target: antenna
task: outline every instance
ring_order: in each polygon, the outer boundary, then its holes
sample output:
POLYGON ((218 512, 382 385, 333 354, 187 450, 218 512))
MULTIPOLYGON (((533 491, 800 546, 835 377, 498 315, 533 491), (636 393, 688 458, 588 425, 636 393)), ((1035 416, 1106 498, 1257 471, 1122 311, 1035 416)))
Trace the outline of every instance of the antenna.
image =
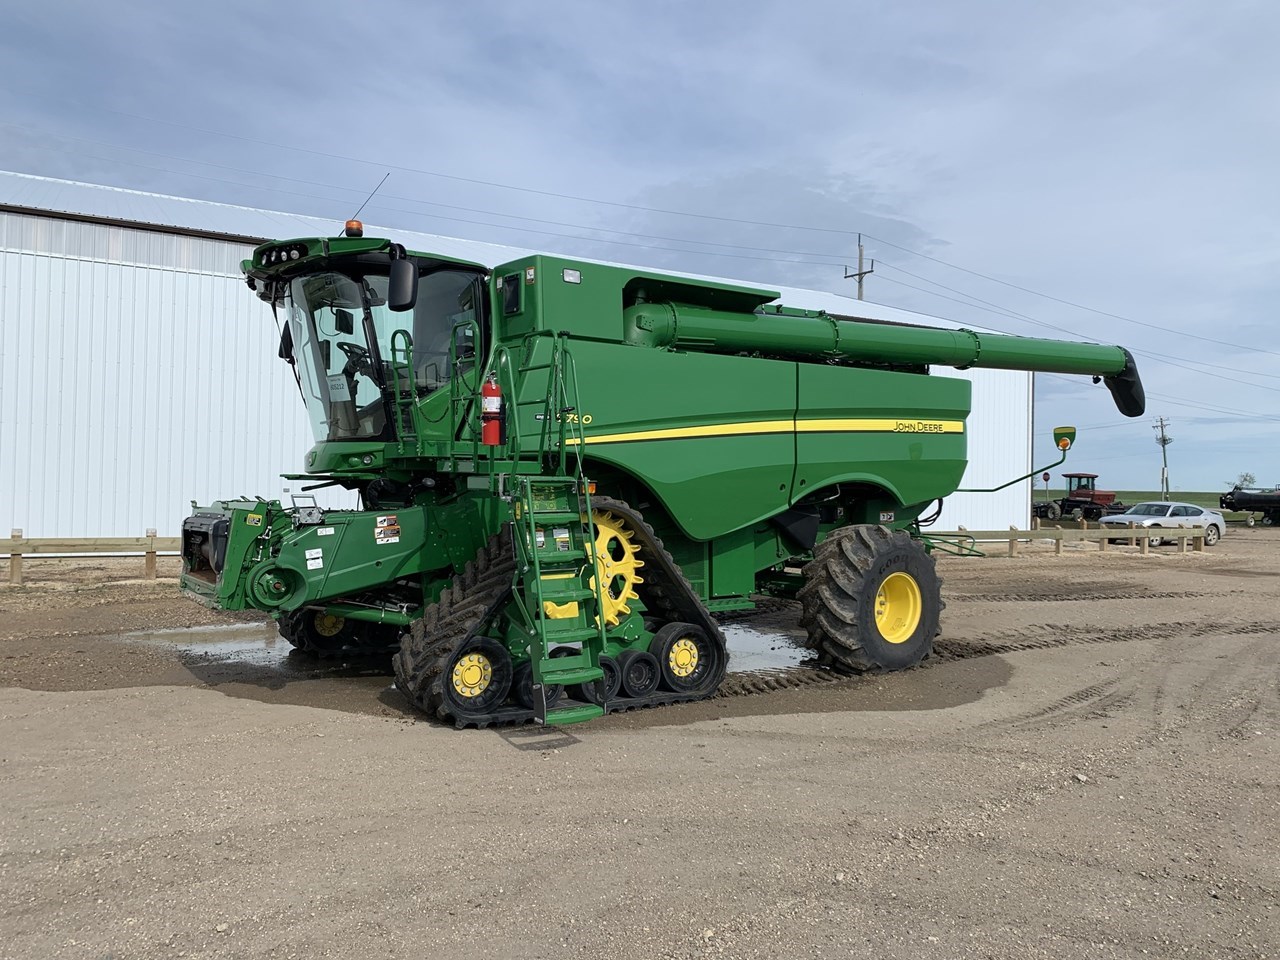
POLYGON ((388 171, 379 183, 357 210, 349 219, 354 220, 358 219, 359 215, 389 177, 391 173, 388 171))

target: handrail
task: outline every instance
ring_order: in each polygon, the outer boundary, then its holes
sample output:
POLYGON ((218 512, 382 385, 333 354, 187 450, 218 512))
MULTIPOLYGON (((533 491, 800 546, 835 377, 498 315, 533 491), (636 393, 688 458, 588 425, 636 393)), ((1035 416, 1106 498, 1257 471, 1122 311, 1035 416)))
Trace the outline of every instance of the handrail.
POLYGON ((398 328, 392 333, 390 341, 391 363, 393 382, 393 402, 396 413, 396 435, 400 453, 404 453, 405 437, 403 431, 406 421, 406 412, 408 423, 412 425, 415 441, 418 435, 415 411, 416 406, 415 385, 412 368, 412 338, 408 331, 402 328, 398 328), (409 388, 407 400, 401 389, 397 340, 398 336, 404 340, 404 362, 408 373, 407 384, 409 388))

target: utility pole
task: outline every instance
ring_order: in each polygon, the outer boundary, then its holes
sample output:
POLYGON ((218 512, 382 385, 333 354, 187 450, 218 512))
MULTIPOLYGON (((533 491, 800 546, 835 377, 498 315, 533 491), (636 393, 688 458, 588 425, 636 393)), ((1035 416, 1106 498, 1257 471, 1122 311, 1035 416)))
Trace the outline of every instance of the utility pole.
POLYGON ((870 266, 864 270, 864 249, 862 241, 862 235, 858 233, 858 263, 857 272, 850 273, 847 266, 844 267, 844 279, 857 278, 857 297, 860 301, 864 299, 863 292, 864 277, 874 272, 874 258, 870 262, 870 266))
POLYGON ((1169 486, 1167 462, 1167 446, 1173 442, 1173 438, 1166 435, 1165 428, 1168 422, 1162 415, 1153 427, 1159 434, 1155 439, 1162 449, 1161 493, 1164 500, 1169 500, 1169 486))

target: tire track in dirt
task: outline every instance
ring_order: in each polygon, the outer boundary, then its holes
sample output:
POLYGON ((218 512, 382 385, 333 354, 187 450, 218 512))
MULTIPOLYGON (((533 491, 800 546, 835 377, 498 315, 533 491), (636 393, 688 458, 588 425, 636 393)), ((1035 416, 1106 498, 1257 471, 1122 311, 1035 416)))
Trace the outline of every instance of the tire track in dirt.
POLYGON ((1061 602, 1169 599, 1191 599, 1208 596, 1222 596, 1221 592, 1211 593, 1188 591, 1172 591, 1156 592, 1137 589, 1133 590, 1047 592, 1041 593, 1032 592, 969 594, 956 594, 948 597, 948 601, 954 603, 987 602, 999 603, 1014 602, 1061 602))
MULTIPOLYGON (((1174 621, 1121 628, 1071 627, 1060 624, 1035 624, 1013 630, 995 631, 979 639, 967 640, 940 638, 935 641, 932 655, 914 669, 926 669, 956 661, 1035 650, 1049 650, 1068 646, 1170 640, 1180 637, 1202 638, 1213 635, 1242 636, 1280 633, 1280 623, 1225 623, 1217 621, 1174 621)), ((815 666, 802 665, 728 674, 715 698, 745 696, 818 685, 849 684, 858 682, 862 676, 840 674, 815 666)), ((1091 688, 1085 688, 1046 709, 1051 713, 1094 700, 1091 688)), ((1121 703, 1111 703, 1109 710, 1117 709, 1121 703)))

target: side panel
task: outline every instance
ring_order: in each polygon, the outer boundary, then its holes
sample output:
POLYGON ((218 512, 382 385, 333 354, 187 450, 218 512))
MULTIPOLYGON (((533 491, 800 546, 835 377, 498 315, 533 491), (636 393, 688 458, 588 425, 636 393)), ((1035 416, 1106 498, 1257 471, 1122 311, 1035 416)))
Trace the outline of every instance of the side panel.
POLYGON ((970 385, 967 381, 913 374, 809 364, 799 366, 799 401, 797 413, 797 466, 793 497, 799 499, 809 492, 837 482, 863 481, 886 487, 903 504, 916 504, 949 495, 958 485, 966 465, 966 419, 970 406, 970 385))
POLYGON ((796 392, 796 365, 792 362, 707 354, 685 353, 576 340, 572 345, 580 388, 581 410, 589 457, 633 474, 653 490, 683 531, 694 540, 708 540, 745 527, 788 506, 794 464, 793 422, 796 392))

